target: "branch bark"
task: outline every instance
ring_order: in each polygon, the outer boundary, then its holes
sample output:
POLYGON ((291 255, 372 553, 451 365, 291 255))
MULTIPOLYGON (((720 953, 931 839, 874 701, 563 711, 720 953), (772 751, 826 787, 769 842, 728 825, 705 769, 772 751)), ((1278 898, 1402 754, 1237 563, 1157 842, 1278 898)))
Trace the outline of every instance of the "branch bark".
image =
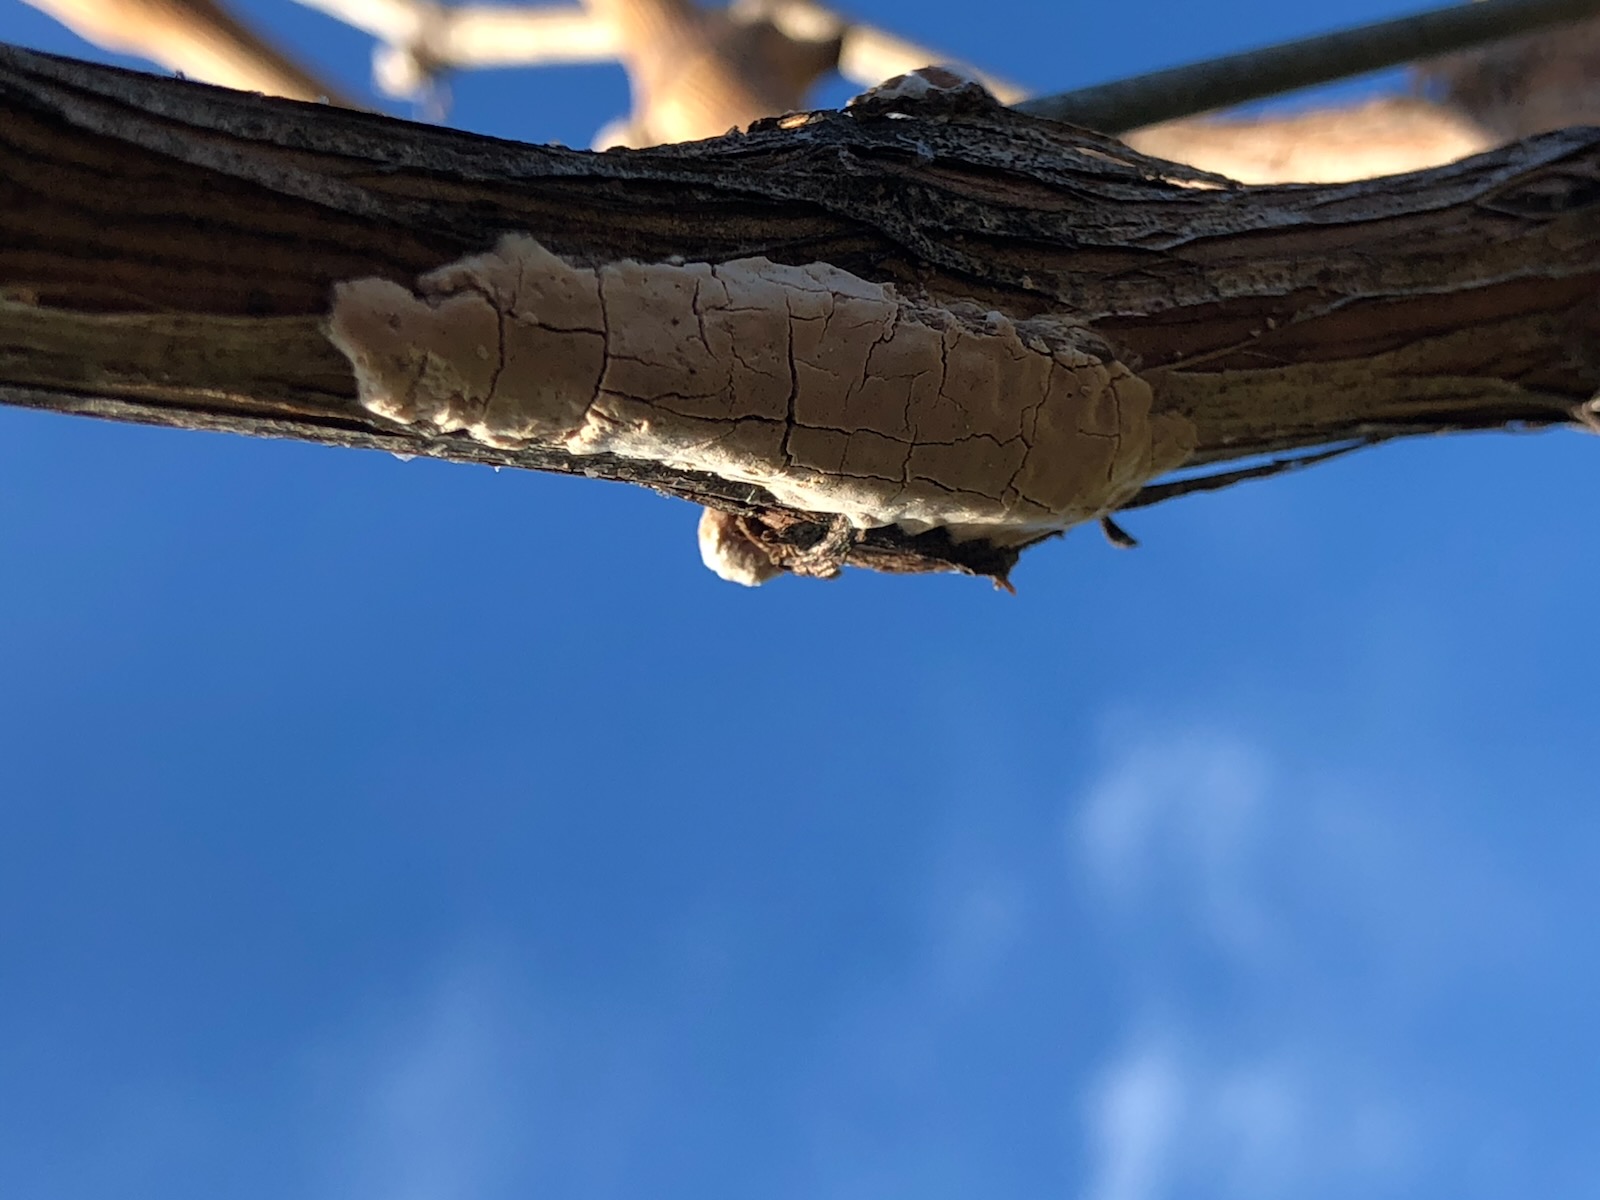
POLYGON ((1154 410, 1193 423, 1195 467, 1290 450, 1448 430, 1592 423, 1600 369, 1600 130, 1565 130, 1421 174, 1337 186, 1249 187, 1137 154, 1112 138, 1008 111, 973 89, 759 122, 749 132, 687 145, 601 154, 506 142, 362 113, 270 99, 0 47, 0 403, 190 428, 220 429, 605 477, 654 487, 734 514, 780 565, 822 571, 840 561, 897 570, 962 569, 1004 578, 1019 547, 885 528, 840 534, 827 515, 786 510, 758 487, 637 459, 576 455, 557 445, 503 448, 378 416, 360 403, 352 369, 324 332, 334 284, 373 276, 411 287, 418 276, 523 231, 572 262, 720 262, 760 255, 785 264, 825 263, 933 304, 1073 321, 1151 386, 1154 410))

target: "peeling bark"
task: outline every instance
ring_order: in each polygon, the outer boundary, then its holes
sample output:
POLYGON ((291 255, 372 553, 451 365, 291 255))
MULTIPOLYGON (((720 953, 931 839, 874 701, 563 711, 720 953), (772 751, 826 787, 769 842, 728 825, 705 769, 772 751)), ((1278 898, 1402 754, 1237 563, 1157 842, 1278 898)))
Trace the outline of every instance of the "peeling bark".
POLYGON ((278 101, 0 48, 0 402, 186 427, 217 428, 576 473, 647 484, 724 510, 777 566, 823 574, 842 561, 894 570, 960 569, 1004 577, 1017 548, 930 531, 840 529, 830 515, 786 506, 761 484, 615 453, 577 454, 561 442, 498 446, 435 425, 390 420, 361 404, 355 373, 325 333, 335 283, 375 277, 409 289, 420 276, 524 233, 580 267, 633 262, 825 264, 927 307, 995 312, 1014 325, 1043 319, 1079 328, 1150 385, 1152 415, 1193 425, 1193 464, 1445 430, 1593 422, 1600 269, 1600 130, 1565 130, 1424 173, 1336 186, 1251 187, 1135 153, 1114 139, 1014 113, 966 92, 758 122, 745 134, 656 150, 599 154, 522 145, 321 106, 278 101))

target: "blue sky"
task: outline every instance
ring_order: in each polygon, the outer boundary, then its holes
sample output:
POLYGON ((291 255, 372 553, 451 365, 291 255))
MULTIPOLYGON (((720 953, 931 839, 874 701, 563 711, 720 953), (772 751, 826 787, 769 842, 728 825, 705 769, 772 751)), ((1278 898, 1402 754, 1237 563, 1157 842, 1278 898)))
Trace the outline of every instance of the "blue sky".
MULTIPOLYGON (((1600 507, 1597 447, 1577 434, 1465 437, 1384 448, 1296 476, 1132 515, 1133 553, 1082 530, 1025 558, 1013 598, 959 578, 782 581, 750 593, 700 567, 690 506, 618 486, 295 445, 0 412, 0 1196, 436 1200, 560 1197, 1057 1197, 1084 1200, 1232 1197, 1596 1195, 1600 822, 1587 737, 1597 659, 1586 616, 1600 579, 1583 516, 1600 507)), ((869 18, 1040 88, 1060 88, 1391 14, 1385 5, 987 5, 859 3, 869 18)), ((454 120, 494 134, 580 143, 626 104, 618 71, 485 72, 456 82, 454 120)), ((355 87, 366 67, 362 38, 279 0, 254 0, 253 13, 355 87)), ((0 37, 62 52, 91 53, 30 9, 6 0, 0 37)))

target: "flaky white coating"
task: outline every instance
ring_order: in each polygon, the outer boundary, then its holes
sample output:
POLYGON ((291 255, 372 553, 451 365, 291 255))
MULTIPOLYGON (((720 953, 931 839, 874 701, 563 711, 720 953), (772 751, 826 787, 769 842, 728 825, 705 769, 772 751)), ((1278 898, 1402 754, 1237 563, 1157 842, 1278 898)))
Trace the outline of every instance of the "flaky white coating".
POLYGON ((509 235, 493 250, 423 275, 414 291, 382 279, 362 279, 337 285, 328 334, 354 366, 362 405, 388 419, 465 433, 492 446, 558 445, 578 455, 608 453, 761 486, 782 506, 843 516, 859 528, 894 524, 1004 541, 1074 524, 1115 509, 1152 477, 1182 463, 1192 446, 1192 429, 1178 417, 1152 416, 1150 387, 1123 364, 1092 352, 1100 343, 1066 321, 1015 321, 1001 314, 919 303, 823 262, 791 267, 756 257, 714 264, 612 262, 593 268, 571 264, 527 235, 509 235))

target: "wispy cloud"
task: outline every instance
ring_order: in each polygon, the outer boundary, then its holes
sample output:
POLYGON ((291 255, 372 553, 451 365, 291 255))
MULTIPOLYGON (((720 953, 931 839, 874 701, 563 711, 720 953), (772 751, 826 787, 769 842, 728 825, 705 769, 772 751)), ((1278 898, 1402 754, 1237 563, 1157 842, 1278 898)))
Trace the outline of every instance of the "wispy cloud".
POLYGON ((1025 934, 1029 916, 1021 882, 1012 878, 996 877, 970 882, 930 917, 930 981, 935 995, 948 1004, 966 1004, 979 998, 989 988, 1025 934))
MULTIPOLYGON (((1421 1096, 1396 1089, 1383 1064, 1383 1033, 1337 1019, 1340 1003, 1383 978, 1360 974, 1360 967, 1387 966, 1383 940, 1365 944, 1343 927, 1368 907, 1380 837, 1348 837, 1330 844, 1322 835, 1330 782, 1297 776, 1243 737, 1192 726, 1117 744, 1069 820, 1068 857, 1082 867, 1119 937, 1119 962, 1132 993, 1118 1042, 1079 1097, 1090 1166, 1083 1194, 1088 1200, 1158 1200, 1179 1196, 1335 1195, 1340 1188, 1385 1189, 1404 1177, 1419 1147, 1421 1096), (1359 967, 1352 976, 1332 975, 1305 950, 1307 940, 1350 951, 1359 967), (1214 966, 1198 973, 1160 969, 1174 956, 1204 963, 1207 950, 1214 966)), ((1370 812, 1370 800, 1343 792, 1342 806, 1370 812)), ((1398 872, 1390 882, 1403 891, 1417 883, 1398 872)))
POLYGON ((767 924, 712 907, 668 938, 648 1003, 607 991, 565 993, 514 955, 459 955, 410 995, 379 1001, 340 1045, 326 1128, 328 1200, 490 1200, 534 1194, 693 1195, 711 1178, 773 1197, 1053 1193, 1094 1200, 1404 1195, 1446 1177, 1436 1165, 1500 1120, 1506 1104, 1469 1107, 1415 1047, 1469 984, 1495 970, 1495 945, 1520 944, 1517 889, 1495 873, 1493 849, 1438 827, 1389 780, 1335 775, 1237 729, 1183 721, 1116 740, 1070 806, 1007 795, 950 805, 893 899, 872 916, 889 934, 833 973, 791 974, 816 990, 783 997, 762 982, 788 952, 767 924))
POLYGON ((1227 735, 1188 729, 1169 737, 1146 737, 1121 749, 1090 790, 1072 826, 1077 848, 1103 895, 1124 908, 1144 903, 1153 891, 1184 894, 1185 910, 1196 913, 1205 935, 1236 951, 1258 948, 1268 929, 1267 914, 1250 887, 1255 852, 1260 840, 1271 773, 1264 755, 1239 739, 1227 735))
POLYGON ((357 1040, 366 1044, 342 1050, 327 1082, 344 1098, 345 1123, 326 1130, 330 1194, 349 1200, 478 1200, 503 1193, 508 1176, 517 1174, 519 1149, 529 1145, 523 1126, 528 1049, 528 1016, 513 1014, 513 989, 483 963, 461 962, 448 965, 425 994, 357 1040))
POLYGON ((512 1200, 540 1194, 627 1195, 638 1146, 655 1122, 670 1121, 656 1076, 686 1030, 679 1012, 662 1020, 632 1017, 624 1006, 596 1006, 570 993, 545 994, 536 984, 528 964, 508 949, 469 940, 406 991, 372 996, 365 1010, 309 1058, 316 1108, 307 1114, 306 1143, 320 1185, 310 1190, 331 1200, 512 1200))
POLYGON ((1089 1089, 1086 1106, 1095 1171, 1086 1191, 1089 1200, 1151 1200, 1166 1193, 1183 1124, 1186 1089, 1177 1064, 1164 1047, 1150 1042, 1117 1059, 1089 1089))
POLYGON ((1331 1061, 1305 1062, 1273 1057, 1210 1060, 1199 1047, 1183 1043, 1170 1033, 1139 1034, 1110 1059, 1102 1075, 1085 1091, 1084 1110, 1093 1167, 1083 1194, 1087 1200, 1158 1200, 1181 1196, 1219 1196, 1244 1200, 1291 1195, 1306 1197, 1389 1194, 1411 1183, 1419 1134, 1415 1115, 1385 1096, 1373 1080, 1354 1077, 1331 1061))

